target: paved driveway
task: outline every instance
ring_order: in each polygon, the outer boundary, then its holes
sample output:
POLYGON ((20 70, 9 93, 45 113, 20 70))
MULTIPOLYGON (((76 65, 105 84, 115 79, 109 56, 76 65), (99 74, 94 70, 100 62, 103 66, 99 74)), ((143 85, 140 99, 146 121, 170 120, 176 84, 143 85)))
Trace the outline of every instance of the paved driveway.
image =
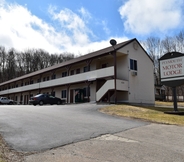
POLYGON ((74 105, 54 105, 52 106, 48 105, 44 106, 18 105, 0 105, 0 132, 3 136, 7 143, 17 151, 23 151, 28 152, 45 150, 73 143, 90 139, 105 134, 112 134, 124 131, 133 128, 143 126, 149 124, 149 123, 137 120, 122 118, 115 117, 104 114, 97 111, 98 108, 103 107, 102 105, 90 104, 78 104, 74 105))

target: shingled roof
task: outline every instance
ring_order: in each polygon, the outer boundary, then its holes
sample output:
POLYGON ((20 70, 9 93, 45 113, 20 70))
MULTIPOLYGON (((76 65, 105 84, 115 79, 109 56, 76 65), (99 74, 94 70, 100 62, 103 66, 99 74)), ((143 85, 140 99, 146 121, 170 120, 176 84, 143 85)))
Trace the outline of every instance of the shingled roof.
POLYGON ((15 78, 5 82, 1 83, 0 86, 10 83, 27 78, 37 75, 43 74, 43 73, 55 70, 60 68, 65 67, 69 65, 75 64, 75 63, 84 61, 89 59, 96 58, 100 56, 106 55, 106 54, 114 51, 114 48, 117 50, 125 46, 135 40, 138 42, 136 38, 129 40, 118 44, 113 47, 111 46, 108 47, 91 53, 78 57, 68 61, 51 66, 34 72, 24 75, 20 77, 15 78))

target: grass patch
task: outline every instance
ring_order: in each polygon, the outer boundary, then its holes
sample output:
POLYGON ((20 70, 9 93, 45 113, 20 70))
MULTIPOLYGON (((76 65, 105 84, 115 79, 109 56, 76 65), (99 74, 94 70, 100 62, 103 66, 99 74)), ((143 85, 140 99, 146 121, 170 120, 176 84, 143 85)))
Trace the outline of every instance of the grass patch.
MULTIPOLYGON (((159 101, 155 101, 155 105, 160 106, 173 106, 173 102, 165 102, 159 101)), ((180 107, 184 107, 184 102, 177 102, 177 105, 180 107)))
POLYGON ((121 116, 134 118, 141 119, 153 122, 167 124, 171 124, 184 126, 184 116, 167 114, 164 114, 165 111, 172 111, 173 109, 165 107, 161 107, 141 106, 121 105, 112 105, 114 106, 110 106, 100 109, 100 111, 108 114, 113 115, 121 116))

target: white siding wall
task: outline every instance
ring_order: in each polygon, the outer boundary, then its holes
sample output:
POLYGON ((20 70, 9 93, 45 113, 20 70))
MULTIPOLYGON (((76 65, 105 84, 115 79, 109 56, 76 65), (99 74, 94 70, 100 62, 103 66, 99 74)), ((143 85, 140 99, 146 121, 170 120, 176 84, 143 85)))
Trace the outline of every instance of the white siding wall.
POLYGON ((130 69, 129 71, 128 79, 129 81, 129 97, 128 101, 131 103, 141 103, 154 104, 155 99, 154 92, 154 80, 153 67, 153 63, 150 59, 142 49, 140 45, 136 51, 133 47, 133 41, 132 43, 128 45, 122 49, 118 50, 122 52, 122 53, 126 53, 129 54, 127 61, 129 67, 129 60, 130 58, 136 60, 137 60, 137 68, 138 68, 137 72, 137 76, 132 76, 131 71, 130 69))

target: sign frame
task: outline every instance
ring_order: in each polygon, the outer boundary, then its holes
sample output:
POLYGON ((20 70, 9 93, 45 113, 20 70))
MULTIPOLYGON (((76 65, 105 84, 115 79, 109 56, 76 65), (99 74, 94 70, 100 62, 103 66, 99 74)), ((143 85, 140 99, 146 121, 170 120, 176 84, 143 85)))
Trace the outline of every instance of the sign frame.
POLYGON ((184 84, 184 54, 177 52, 168 52, 159 59, 159 64, 160 80, 161 84, 171 87, 172 87, 173 91, 174 103, 173 101, 174 111, 174 115, 177 111, 178 114, 177 100, 176 87, 181 85, 184 84))
POLYGON ((161 84, 171 87, 175 87, 184 84, 184 54, 177 52, 169 52, 162 56, 159 60, 159 64, 160 78, 161 84))

